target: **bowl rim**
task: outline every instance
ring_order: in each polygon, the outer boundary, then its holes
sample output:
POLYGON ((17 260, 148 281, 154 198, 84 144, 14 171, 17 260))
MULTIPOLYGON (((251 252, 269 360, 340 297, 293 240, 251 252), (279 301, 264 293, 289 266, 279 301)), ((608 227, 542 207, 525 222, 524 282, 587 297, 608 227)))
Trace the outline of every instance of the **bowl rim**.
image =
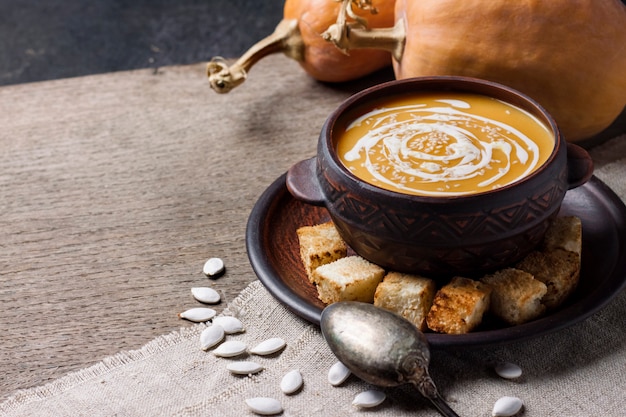
MULTIPOLYGON (((401 199, 420 203, 441 204, 493 197, 502 194, 509 189, 519 187, 532 181, 543 174, 548 166, 554 163, 565 143, 556 122, 547 110, 531 97, 515 89, 499 83, 477 78, 462 76, 432 76, 416 77, 390 81, 373 86, 356 93, 345 100, 330 114, 321 130, 318 146, 318 169, 323 171, 319 161, 323 159, 332 161, 333 167, 343 174, 351 183, 362 191, 380 194, 382 198, 401 199), (384 92, 389 92, 388 97, 395 95, 406 95, 408 86, 424 86, 449 85, 451 91, 457 90, 470 93, 488 95, 479 91, 475 91, 469 87, 476 87, 480 90, 500 91, 509 96, 504 102, 520 107, 539 119, 554 135, 555 143, 550 155, 540 166, 525 177, 497 188, 479 192, 459 195, 439 196, 418 195, 389 190, 370 183, 356 176, 346 168, 337 155, 333 134, 339 121, 349 111, 357 108, 372 95, 376 98, 384 97, 384 92), (322 151, 326 152, 328 158, 320 158, 322 151), (511 102, 510 98, 515 98, 515 102, 511 102), (460 90, 459 86, 468 87, 460 90)), ((429 91, 429 89, 424 89, 416 91, 429 91)))

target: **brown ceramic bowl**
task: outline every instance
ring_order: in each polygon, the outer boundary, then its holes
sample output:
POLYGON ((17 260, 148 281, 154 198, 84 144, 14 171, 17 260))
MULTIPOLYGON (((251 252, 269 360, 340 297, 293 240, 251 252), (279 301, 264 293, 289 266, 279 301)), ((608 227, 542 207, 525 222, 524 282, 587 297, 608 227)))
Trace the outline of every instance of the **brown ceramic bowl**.
POLYGON ((296 163, 287 173, 287 187, 294 197, 309 203, 326 207, 341 236, 357 254, 389 270, 422 274, 436 278, 456 275, 473 276, 510 265, 529 253, 541 240, 550 222, 557 214, 567 190, 582 184, 590 178, 593 170, 591 159, 583 149, 564 140, 551 116, 537 103, 527 96, 502 85, 472 78, 440 76, 393 81, 370 88, 354 95, 341 104, 327 119, 320 133, 316 157, 296 163), (336 152, 337 132, 353 120, 374 100, 415 92, 442 91, 473 93, 496 98, 521 108, 535 116, 552 132, 555 143, 552 153, 544 164, 523 179, 495 190, 454 197, 419 196, 386 190, 359 179, 344 166, 336 152))

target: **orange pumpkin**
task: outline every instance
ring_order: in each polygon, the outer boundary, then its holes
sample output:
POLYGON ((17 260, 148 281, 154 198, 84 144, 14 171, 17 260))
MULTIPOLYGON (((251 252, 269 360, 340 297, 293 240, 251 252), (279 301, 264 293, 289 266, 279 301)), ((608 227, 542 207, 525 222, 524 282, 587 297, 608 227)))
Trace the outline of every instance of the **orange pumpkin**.
MULTIPOLYGON (((626 106, 626 5, 618 0, 397 0, 395 15, 397 29, 395 47, 394 71, 397 78, 437 75, 458 75, 486 79, 504 84, 523 92, 536 100, 552 114, 566 139, 570 141, 578 141, 591 137, 608 127, 626 106)), ((348 33, 353 39, 334 39, 342 48, 349 49, 359 44, 359 30, 348 33)))
MULTIPOLYGON (((333 0, 286 0, 284 7, 284 18, 277 26, 273 34, 258 42, 230 67, 223 58, 214 58, 208 65, 207 71, 211 87, 217 92, 224 93, 241 84, 245 79, 250 68, 259 60, 269 54, 281 52, 298 61, 305 71, 315 79, 328 82, 341 82, 359 78, 391 64, 389 52, 381 50, 361 50, 345 53, 323 39, 321 35, 328 26, 335 22, 340 11, 345 11, 343 3, 333 0)), ((353 8, 355 15, 363 21, 352 19, 351 24, 360 27, 366 21, 368 28, 378 28, 390 26, 394 23, 394 10, 395 0, 373 0, 361 2, 371 7, 353 8)))
MULTIPOLYGON (((304 56, 300 63, 306 72, 314 78, 321 81, 340 82, 351 80, 362 77, 391 64, 389 52, 381 50, 369 50, 365 49, 352 51, 347 54, 334 47, 320 36, 336 19, 341 8, 341 3, 333 0, 286 0, 284 10, 285 19, 297 19, 300 32, 304 46, 304 56)), ((395 0, 373 0, 373 5, 378 12, 372 15, 368 10, 354 9, 355 14, 367 20, 368 28, 382 28, 393 25, 395 0)))

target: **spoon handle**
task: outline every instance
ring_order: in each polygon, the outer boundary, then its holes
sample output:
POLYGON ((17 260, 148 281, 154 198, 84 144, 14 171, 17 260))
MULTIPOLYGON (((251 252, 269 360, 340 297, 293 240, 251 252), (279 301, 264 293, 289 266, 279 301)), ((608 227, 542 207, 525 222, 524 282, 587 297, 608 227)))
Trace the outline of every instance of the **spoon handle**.
POLYGON ((437 394, 429 398, 434 407, 438 410, 441 415, 445 417, 461 417, 445 402, 446 401, 437 394))

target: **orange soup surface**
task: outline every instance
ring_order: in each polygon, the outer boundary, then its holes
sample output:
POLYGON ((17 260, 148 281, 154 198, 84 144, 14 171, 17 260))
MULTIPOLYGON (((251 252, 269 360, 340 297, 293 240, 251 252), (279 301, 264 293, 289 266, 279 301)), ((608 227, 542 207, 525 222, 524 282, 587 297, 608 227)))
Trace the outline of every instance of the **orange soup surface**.
POLYGON ((438 92, 430 92, 397 97, 380 102, 348 125, 336 141, 338 156, 346 167, 358 178, 382 188, 402 193, 427 196, 453 196, 485 192, 520 180, 538 168, 548 159, 554 148, 554 135, 544 123, 523 109, 496 99, 475 94, 438 92))

